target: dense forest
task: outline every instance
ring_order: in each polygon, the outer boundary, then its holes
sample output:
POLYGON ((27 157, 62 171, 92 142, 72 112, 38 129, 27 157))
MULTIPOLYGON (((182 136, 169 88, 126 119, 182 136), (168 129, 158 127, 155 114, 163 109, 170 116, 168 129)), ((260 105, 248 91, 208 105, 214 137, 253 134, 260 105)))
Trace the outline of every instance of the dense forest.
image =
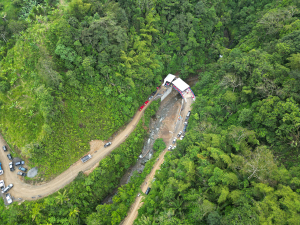
MULTIPOLYGON (((39 166, 42 175, 47 179, 62 172, 89 150, 88 142, 93 139, 106 140, 132 118, 137 108, 155 89, 163 77, 169 73, 177 74, 184 79, 197 75, 200 81, 192 88, 197 97, 193 107, 186 138, 178 142, 176 149, 166 155, 164 164, 157 174, 150 193, 145 199, 135 224, 299 224, 300 218, 300 85, 300 3, 296 0, 100 0, 37 0, 13 0, 0 3, 0 111, 0 128, 3 135, 15 152, 30 162, 31 166, 39 166)), ((141 122, 127 142, 107 158, 99 163, 99 167, 87 177, 81 173, 66 189, 41 200, 12 205, 7 209, 0 203, 2 224, 119 224, 125 216, 154 160, 148 162, 142 174, 135 174, 129 183, 121 187, 112 204, 100 204, 105 196, 115 188, 126 169, 136 161, 146 133, 141 122)), ((149 110, 146 120, 155 113, 158 103, 149 110)), ((156 157, 163 147, 158 147, 156 157)))

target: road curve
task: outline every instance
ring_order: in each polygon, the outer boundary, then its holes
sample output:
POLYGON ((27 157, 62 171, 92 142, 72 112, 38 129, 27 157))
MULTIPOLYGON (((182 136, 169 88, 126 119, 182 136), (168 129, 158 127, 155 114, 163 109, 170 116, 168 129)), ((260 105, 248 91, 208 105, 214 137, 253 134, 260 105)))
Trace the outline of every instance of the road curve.
POLYGON ((118 134, 112 141, 112 145, 106 148, 103 147, 93 154, 91 159, 85 163, 83 163, 79 160, 73 164, 65 171, 52 180, 44 184, 40 185, 30 185, 25 183, 21 180, 17 174, 17 169, 13 172, 9 172, 9 161, 6 155, 10 152, 4 152, 2 148, 3 145, 7 145, 5 141, 0 134, 0 161, 2 165, 4 173, 0 178, 0 180, 4 180, 6 186, 11 183, 15 186, 9 191, 16 201, 20 198, 24 200, 35 200, 39 198, 38 195, 44 197, 45 197, 57 191, 62 188, 66 185, 73 181, 80 171, 85 171, 90 169, 98 163, 120 145, 135 128, 141 118, 143 114, 145 109, 150 105, 152 101, 148 101, 150 102, 144 107, 142 111, 138 111, 135 115, 132 121, 127 125, 125 129, 118 134))

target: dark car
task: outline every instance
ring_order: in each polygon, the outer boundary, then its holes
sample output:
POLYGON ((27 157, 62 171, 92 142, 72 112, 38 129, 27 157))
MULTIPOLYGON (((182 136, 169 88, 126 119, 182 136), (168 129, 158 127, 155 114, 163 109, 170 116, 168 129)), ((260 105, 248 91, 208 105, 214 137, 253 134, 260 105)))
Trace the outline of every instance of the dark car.
POLYGON ((26 168, 20 166, 18 169, 24 172, 28 171, 27 170, 26 168))
POLYGON ((109 142, 104 145, 105 148, 111 145, 113 143, 109 142))
POLYGON ((3 149, 5 151, 7 151, 7 148, 4 144, 3 149))
POLYGON ((24 176, 26 176, 26 173, 20 172, 21 171, 17 172, 17 175, 24 176))
POLYGON ((147 195, 148 195, 151 189, 152 188, 148 187, 145 193, 147 195))
POLYGON ((13 171, 15 170, 12 162, 10 162, 9 165, 10 171, 14 172, 13 171))
POLYGON ((9 160, 13 160, 13 156, 12 158, 11 154, 7 154, 7 156, 9 160))

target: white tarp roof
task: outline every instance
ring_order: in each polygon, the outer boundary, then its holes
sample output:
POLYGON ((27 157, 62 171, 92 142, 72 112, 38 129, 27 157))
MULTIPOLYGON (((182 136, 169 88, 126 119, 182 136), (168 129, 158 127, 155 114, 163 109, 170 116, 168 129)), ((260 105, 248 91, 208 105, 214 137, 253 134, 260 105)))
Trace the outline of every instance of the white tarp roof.
POLYGON ((188 87, 189 89, 189 85, 182 80, 182 79, 179 78, 172 82, 173 86, 174 85, 182 92, 186 90, 188 87))
POLYGON ((166 82, 172 83, 171 82, 177 77, 175 75, 169 74, 168 74, 166 78, 164 80, 164 84, 163 84, 164 86, 166 82))

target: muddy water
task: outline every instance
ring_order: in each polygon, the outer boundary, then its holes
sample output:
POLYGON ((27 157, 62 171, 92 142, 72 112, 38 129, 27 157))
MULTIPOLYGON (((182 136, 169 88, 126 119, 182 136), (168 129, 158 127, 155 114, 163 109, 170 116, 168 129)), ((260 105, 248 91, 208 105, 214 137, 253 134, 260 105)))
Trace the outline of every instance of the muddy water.
MULTIPOLYGON (((173 91, 161 104, 159 109, 154 118, 151 119, 149 127, 150 131, 147 139, 145 140, 143 148, 139 157, 136 164, 129 168, 121 179, 119 187, 123 185, 128 183, 134 171, 142 172, 145 166, 145 163, 152 157, 154 152, 152 148, 155 141, 158 137, 162 128, 164 123, 164 119, 166 118, 168 114, 173 113, 169 110, 173 110, 176 103, 183 101, 181 97, 177 92, 173 91)), ((113 193, 107 196, 102 202, 102 204, 108 204, 112 203, 113 196, 117 194, 118 188, 116 188, 113 193)), ((168 145, 168 143, 165 144, 168 145)))

